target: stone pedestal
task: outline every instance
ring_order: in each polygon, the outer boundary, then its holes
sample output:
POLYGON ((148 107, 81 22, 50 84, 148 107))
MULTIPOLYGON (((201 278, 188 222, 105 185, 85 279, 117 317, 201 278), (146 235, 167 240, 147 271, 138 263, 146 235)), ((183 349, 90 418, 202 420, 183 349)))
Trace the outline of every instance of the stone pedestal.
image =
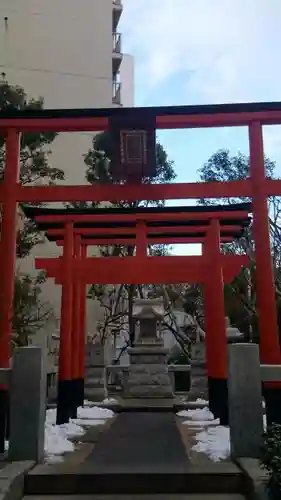
POLYGON ((130 365, 126 373, 124 373, 124 398, 161 399, 166 398, 170 399, 173 398, 173 393, 171 381, 168 371, 167 356, 169 351, 163 345, 163 341, 160 337, 158 326, 163 317, 164 310, 162 301, 158 299, 135 300, 133 313, 136 321, 139 321, 139 331, 136 340, 136 345, 128 349, 128 353, 130 357, 130 365))
POLYGON ((168 372, 167 358, 168 350, 162 346, 150 345, 142 345, 129 349, 131 364, 128 371, 124 375, 124 398, 143 398, 147 399, 152 398, 173 398, 171 379, 168 372))
POLYGON ((98 344, 90 344, 87 346, 86 359, 86 367, 85 388, 84 390, 85 398, 94 401, 101 401, 107 397, 106 363, 106 353, 105 346, 98 344))
POLYGON ((205 342, 197 342, 192 345, 191 352, 191 392, 190 397, 197 399, 198 398, 208 399, 208 386, 206 369, 205 354, 205 342))
POLYGON ((44 456, 45 409, 46 399, 46 373, 44 363, 45 359, 41 347, 30 347, 16 349, 13 356, 13 361, 10 391, 10 406, 11 410, 10 421, 10 442, 8 456, 10 461, 17 461, 30 460, 38 462, 42 461, 44 456))

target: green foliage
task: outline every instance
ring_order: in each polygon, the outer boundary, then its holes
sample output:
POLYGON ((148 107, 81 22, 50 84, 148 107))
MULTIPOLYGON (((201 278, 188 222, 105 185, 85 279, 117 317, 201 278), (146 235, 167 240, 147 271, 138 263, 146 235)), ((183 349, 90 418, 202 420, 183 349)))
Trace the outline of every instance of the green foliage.
MULTIPOLYGON (((246 254, 250 257, 250 262, 247 269, 242 269, 238 276, 236 276, 232 283, 225 286, 225 299, 226 313, 229 317, 232 324, 239 328, 245 334, 248 339, 258 338, 258 326, 256 306, 256 294, 255 277, 254 242, 252 232, 252 224, 245 230, 243 236, 239 239, 227 244, 221 246, 225 253, 237 255, 246 254)), ((218 182, 237 181, 245 179, 250 176, 250 164, 249 157, 239 152, 233 157, 228 149, 220 149, 210 157, 208 161, 199 169, 200 180, 204 182, 218 182)), ((281 202, 279 197, 271 197, 269 200, 269 222, 274 272, 275 272, 277 300, 278 309, 281 309, 279 302, 281 296, 279 283, 280 255, 280 247, 281 239, 280 226, 281 202)), ((239 197, 235 198, 230 198, 206 200, 200 200, 199 204, 204 205, 237 203, 252 201, 248 198, 239 197)), ((271 179, 275 177, 275 162, 265 156, 265 164, 266 176, 271 179)))
POLYGON ((43 272, 34 277, 29 275, 19 274, 16 276, 15 283, 13 317, 13 345, 18 347, 28 345, 29 337, 35 334, 37 330, 41 328, 52 316, 52 309, 45 303, 41 301, 41 286, 45 281, 45 273, 43 272))
POLYGON ((264 444, 262 451, 261 462, 262 466, 269 472, 269 482, 268 486, 273 498, 280 499, 281 495, 281 425, 274 424, 273 426, 268 428, 265 435, 264 444))
MULTIPOLYGON (((92 148, 85 154, 84 159, 86 166, 86 179, 90 184, 105 183, 112 184, 117 182, 112 178, 111 167, 111 161, 113 157, 113 147, 110 132, 104 132, 94 136, 93 141, 92 148)), ((142 179, 142 183, 168 183, 174 180, 176 176, 173 162, 169 160, 166 152, 161 144, 156 143, 156 177, 152 178, 146 178, 142 179)), ((134 251, 134 246, 125 249, 120 246, 106 247, 101 249, 101 254, 105 256, 133 255, 134 251)), ((117 203, 112 200, 110 206, 121 207, 129 207, 136 208, 140 206, 155 205, 164 205, 164 201, 147 201, 140 200, 132 203, 124 202, 117 203)), ((150 254, 161 255, 166 255, 169 251, 169 247, 161 245, 153 245, 150 249, 150 254)), ((76 203, 75 206, 84 206, 89 204, 76 203)), ((91 206, 97 206, 97 203, 91 203, 91 206)))
MULTIPOLYGON (((21 152, 20 159, 21 163, 20 178, 22 184, 33 184, 40 180, 50 184, 58 180, 64 180, 64 172, 60 169, 52 167, 49 163, 49 158, 51 151, 47 148, 54 140, 57 134, 54 132, 32 132, 22 134, 21 141, 21 152)), ((44 106, 44 100, 41 96, 37 99, 32 99, 28 100, 25 92, 23 88, 19 86, 12 86, 5 80, 0 83, 0 111, 8 109, 11 110, 42 110, 44 106)), ((0 178, 3 178, 5 156, 4 137, 0 137, 0 178)))
MULTIPOLYGON (((20 164, 20 180, 23 185, 32 185, 42 181, 45 184, 53 184, 58 180, 64 180, 64 171, 54 167, 53 168, 49 162, 51 151, 49 147, 54 140, 57 134, 54 132, 32 132, 22 134, 21 139, 20 164)), ((5 80, 0 81, 0 110, 41 110, 44 106, 44 101, 42 97, 28 100, 27 96, 23 88, 19 86, 12 86, 5 80)), ((25 220, 23 229, 18 236, 17 247, 17 256, 21 258, 27 255, 32 247, 41 239, 33 223, 25 220)), ((4 137, 0 136, 0 183, 3 178, 5 163, 5 150, 4 137)))
MULTIPOLYGON (((198 171, 200 176, 200 180, 206 182, 221 182, 242 180, 250 176, 250 166, 249 157, 239 151, 236 156, 231 156, 230 151, 226 149, 221 149, 212 155, 209 159, 198 171)), ((226 199, 208 200, 200 200, 200 204, 207 205, 207 204, 224 203, 235 203, 243 201, 250 201, 246 198, 224 198, 226 199)), ((275 162, 266 157, 265 158, 265 164, 266 174, 268 178, 274 178, 275 162)))
MULTIPOLYGON (((14 307, 13 316, 13 343, 17 346, 28 345, 28 338, 41 328, 50 317, 52 312, 49 306, 41 302, 41 286, 45 279, 42 273, 36 277, 18 274, 15 279, 14 307)), ((53 184, 58 180, 64 180, 64 173, 61 169, 52 167, 49 161, 51 152, 50 147, 57 134, 53 132, 32 132, 22 134, 21 138, 20 161, 20 182, 25 185, 33 185, 37 183, 53 184)), ((28 99, 24 89, 20 86, 10 85, 2 74, 3 79, 0 83, 0 111, 7 110, 12 111, 27 110, 41 110, 44 106, 44 101, 42 97, 35 99, 28 99)), ((17 234, 17 258, 22 258, 28 255, 33 246, 42 240, 42 235, 37 231, 33 222, 25 219, 23 229, 17 234)), ((0 182, 3 180, 6 154, 4 137, 0 136, 0 182)))
MULTIPOLYGON (((87 167, 86 176, 87 181, 92 184, 99 183, 107 183, 111 184, 117 182, 112 178, 111 165, 111 161, 113 157, 112 143, 111 139, 110 132, 104 132, 93 137, 93 144, 91 149, 87 153, 84 158, 85 163, 87 167)), ((161 144, 157 143, 156 146, 156 176, 153 178, 146 178, 142 179, 142 183, 168 183, 174 180, 176 176, 174 168, 174 163, 168 159, 168 155, 161 144)), ((141 200, 133 205, 139 206, 141 200)), ((157 202, 149 202, 154 204, 157 202)), ((130 207, 133 204, 129 204, 130 207)))
MULTIPOLYGON (((111 138, 110 132, 104 132, 93 137, 92 148, 84 155, 84 159, 86 166, 86 179, 91 184, 96 184, 100 183, 107 184, 119 183, 112 177, 113 142, 111 138)), ((168 183, 174 180, 176 176, 173 162, 169 160, 166 152, 161 144, 156 143, 156 177, 150 178, 142 178, 143 184, 154 183, 168 183)), ((121 285, 126 297, 125 302, 128 309, 128 320, 130 336, 130 342, 133 346, 134 338, 134 323, 132 315, 133 303, 133 299, 139 292, 142 296, 142 286, 127 285, 121 285)), ((99 248, 102 256, 133 256, 135 252, 135 245, 125 246, 112 245, 99 248)), ((165 202, 163 200, 155 201, 140 200, 133 202, 122 201, 117 203, 116 201, 110 199, 110 206, 118 208, 137 208, 141 206, 164 206, 165 202)), ((166 255, 169 251, 169 247, 162 245, 152 245, 149 249, 150 255, 166 255)), ((94 297, 98 298, 104 308, 103 296, 94 284, 90 290, 90 294, 94 297)), ((92 203, 88 204, 82 203, 77 203, 73 205, 77 207, 93 206, 98 206, 98 203, 92 203)), ((117 302, 122 298, 117 297, 117 302)))

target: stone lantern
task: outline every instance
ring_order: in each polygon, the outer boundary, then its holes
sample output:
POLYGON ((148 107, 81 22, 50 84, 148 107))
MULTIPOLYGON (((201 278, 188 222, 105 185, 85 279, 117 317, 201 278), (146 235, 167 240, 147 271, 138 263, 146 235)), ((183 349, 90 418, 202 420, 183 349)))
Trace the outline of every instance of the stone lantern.
POLYGON ((128 353, 130 357, 130 365, 124 377, 124 398, 141 399, 164 399, 171 402, 173 397, 173 393, 171 381, 168 371, 167 357, 169 350, 164 347, 162 339, 160 335, 160 328, 164 315, 164 308, 162 299, 135 299, 133 309, 133 317, 138 323, 138 329, 135 346, 128 349, 128 353))
POLYGON ((161 325, 164 317, 164 308, 163 299, 135 299, 133 307, 133 317, 138 326, 136 333, 136 344, 152 344, 154 343, 163 344, 160 333, 161 329, 161 325))

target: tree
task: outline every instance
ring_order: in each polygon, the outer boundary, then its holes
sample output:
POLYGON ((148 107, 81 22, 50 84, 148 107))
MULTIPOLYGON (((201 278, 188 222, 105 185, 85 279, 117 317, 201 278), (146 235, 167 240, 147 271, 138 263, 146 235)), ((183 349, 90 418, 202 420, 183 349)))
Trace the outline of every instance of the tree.
MULTIPOLYGON (((255 276, 254 243, 252 232, 252 223, 245 231, 243 237, 230 244, 223 245, 223 251, 226 253, 237 254, 246 253, 250 259, 250 263, 247 269, 243 269, 230 285, 225 285, 225 296, 226 312, 232 321, 242 332, 251 337, 251 335, 258 336, 257 325, 256 296, 255 276)), ((231 156, 229 150, 219 150, 211 156, 207 162, 199 169, 200 180, 206 182, 229 181, 242 180, 249 176, 250 167, 249 158, 245 155, 239 152, 236 156, 231 156)), ((281 233, 281 197, 271 197, 269 200, 269 212, 270 234, 276 288, 277 302, 280 319, 281 321, 281 292, 280 255, 281 233)), ((232 203, 247 202, 251 200, 247 198, 224 198, 226 199, 200 200, 199 204, 210 205, 217 203, 232 203)), ((268 178, 275 178, 275 162, 265 156, 265 164, 266 174, 268 178)))
MULTIPOLYGON (((113 148, 110 132, 105 132, 94 136, 91 149, 85 155, 84 159, 86 166, 86 179, 90 184, 105 183, 112 184, 117 182, 113 179, 112 172, 112 168, 113 148)), ((168 183, 175 179, 176 175, 173 162, 168 157, 166 152, 161 144, 157 142, 156 147, 156 176, 153 178, 143 178, 142 183, 168 183)), ((122 290, 126 292, 127 298, 128 319, 131 344, 134 340, 134 327, 132 315, 133 299, 138 292, 135 286, 130 284, 124 284, 122 290)), ((135 244, 127 247, 113 245, 110 247, 104 247, 100 249, 102 255, 113 256, 133 256, 135 251, 135 244)), ((117 203, 112 200, 111 205, 119 208, 123 208, 127 207, 136 208, 143 206, 163 206, 165 201, 151 201, 141 200, 133 202, 129 202, 125 201, 117 203)), ((168 251, 164 246, 158 245, 149 247, 150 254, 154 252, 158 255, 168 251)), ((95 289, 94 285, 91 290, 93 295, 95 289)), ((85 204, 76 204, 76 206, 85 206, 85 204)), ((98 206, 96 202, 90 206, 98 206)))
MULTIPOLYGON (((64 172, 60 169, 52 167, 49 161, 51 152, 50 147, 57 134, 53 132, 31 132, 22 134, 21 138, 20 159, 20 182, 25 185, 33 185, 39 182, 51 184, 64 179, 64 172)), ((40 294, 40 286, 43 282, 43 277, 40 273, 36 279, 19 273, 16 277, 15 282, 14 316, 13 321, 16 343, 23 345, 27 342, 28 336, 43 324, 49 318, 50 314, 46 314, 47 306, 41 303, 40 294)), ((40 97, 36 99, 28 99, 23 87, 10 85, 3 74, 0 83, 0 110, 41 110, 44 106, 44 99, 40 97)), ((22 258, 28 255, 33 246, 43 239, 32 221, 24 219, 23 226, 19 231, 17 237, 17 257, 22 258)), ((3 179, 5 164, 5 138, 0 135, 0 183, 3 179)))
MULTIPOLYGON (((199 169, 200 180, 206 182, 218 182, 243 180, 250 176, 250 164, 249 157, 239 151, 236 156, 231 156, 229 150, 225 149, 220 149, 210 157, 206 163, 199 169)), ((224 198, 208 200, 200 200, 199 204, 205 204, 203 205, 221 203, 238 203, 244 201, 251 201, 247 198, 243 198, 224 198)), ((265 167, 267 178, 274 178, 275 162, 265 156, 265 167)))
POLYGON ((27 345, 31 336, 47 322, 52 317, 53 313, 52 308, 45 302, 41 300, 41 286, 45 281, 45 274, 43 272, 34 277, 25 274, 17 273, 15 280, 13 319, 13 346, 20 347, 27 345))
MULTIPOLYGON (((53 184, 57 180, 64 180, 64 174, 63 170, 51 166, 49 160, 51 153, 50 146, 57 134, 52 132, 31 132, 22 134, 21 140, 20 163, 20 180, 23 185, 33 185, 39 182, 43 182, 47 184, 53 184)), ((40 97, 36 99, 28 99, 23 87, 10 85, 2 73, 3 79, 0 83, 0 111, 5 110, 41 110, 44 106, 44 99, 40 97)), ((19 232, 17 243, 17 251, 18 257, 23 257, 27 255, 31 249, 41 238, 40 234, 36 231, 35 226, 30 220, 25 220, 23 229, 19 232)), ((5 138, 0 136, 0 182, 3 178, 5 165, 5 138)))

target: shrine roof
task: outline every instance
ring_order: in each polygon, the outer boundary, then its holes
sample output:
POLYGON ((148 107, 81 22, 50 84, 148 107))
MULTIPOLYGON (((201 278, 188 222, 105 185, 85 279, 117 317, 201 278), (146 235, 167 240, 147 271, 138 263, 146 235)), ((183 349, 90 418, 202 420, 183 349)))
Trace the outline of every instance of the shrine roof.
POLYGON ((146 225, 148 229, 148 238, 181 237, 204 237, 211 218, 205 215, 220 213, 221 236, 231 236, 235 238, 241 237, 245 228, 251 223, 251 219, 248 215, 251 211, 251 203, 240 203, 236 204, 204 206, 153 207, 125 208, 57 208, 26 206, 22 208, 27 217, 35 220, 39 230, 46 231, 53 229, 62 229, 60 235, 53 236, 48 235, 49 239, 54 241, 62 238, 65 221, 75 217, 74 228, 84 228, 89 229, 88 234, 81 236, 85 239, 104 238, 113 239, 117 237, 114 233, 114 228, 124 228, 124 234, 118 234, 118 238, 134 239, 134 233, 126 234, 126 228, 136 228, 136 221, 142 214, 144 222, 147 216, 157 216, 157 220, 147 220, 146 225), (98 234, 98 230, 104 228, 113 229, 106 234, 98 234), (187 234, 183 229, 187 227, 194 227, 194 231, 187 234), (198 214, 197 219, 188 218, 188 214, 198 214), (233 229, 223 230, 223 226, 233 226, 233 229), (171 234, 166 228, 173 228, 171 234), (206 231, 202 231, 202 227, 206 226, 206 231), (153 233, 153 228, 157 229, 157 233, 153 233), (94 216, 88 221, 87 216, 94 216), (132 216, 130 220, 125 217, 132 216), (179 216, 185 214, 184 218, 179 216), (197 230, 201 226, 201 231, 197 230), (95 230, 91 234, 91 229, 95 230), (47 216, 48 220, 43 219, 47 216), (237 211, 237 217, 234 216, 237 211), (160 231, 163 226, 163 232, 160 231))
POLYGON ((130 119, 137 119, 137 117, 144 117, 151 118, 159 116, 186 115, 204 115, 236 113, 251 113, 277 111, 281 111, 281 102, 253 102, 249 103, 219 104, 200 105, 147 107, 120 108, 105 108, 65 109, 46 109, 42 110, 34 109, 23 110, 5 109, 0 111, 0 127, 1 125, 1 119, 43 119, 66 118, 72 119, 102 117, 108 118, 113 117, 127 117, 130 119))

